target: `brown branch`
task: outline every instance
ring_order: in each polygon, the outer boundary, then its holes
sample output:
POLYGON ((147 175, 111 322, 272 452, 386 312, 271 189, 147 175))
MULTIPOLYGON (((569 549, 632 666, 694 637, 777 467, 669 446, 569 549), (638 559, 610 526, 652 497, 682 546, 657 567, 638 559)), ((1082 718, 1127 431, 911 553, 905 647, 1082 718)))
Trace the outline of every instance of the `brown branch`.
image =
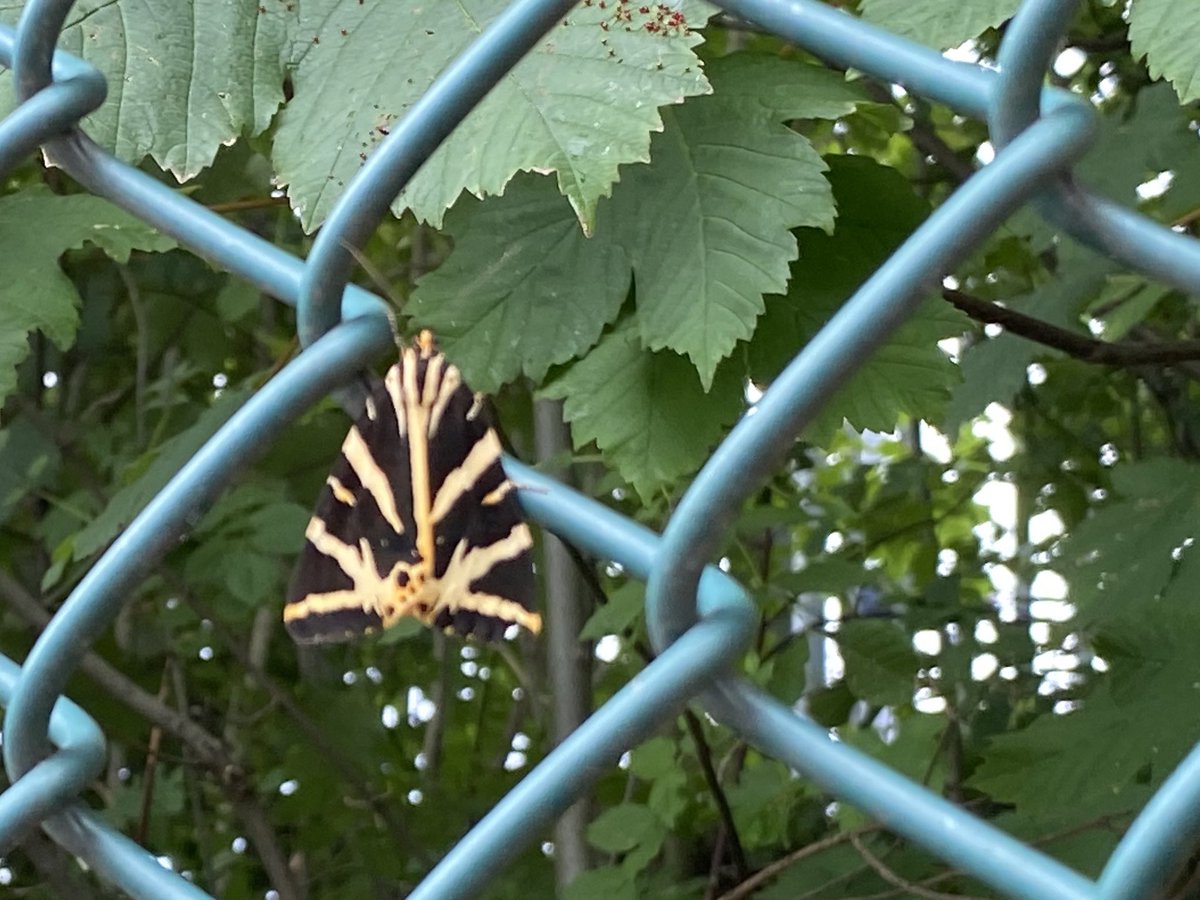
POLYGON ((426 724, 421 753, 424 759, 423 778, 428 782, 437 782, 440 771, 446 724, 450 709, 449 702, 451 697, 449 684, 455 670, 455 653, 449 646, 444 634, 434 631, 432 635, 433 656, 437 664, 436 680, 432 683, 428 696, 434 707, 434 714, 426 724))
POLYGON ((1172 223, 1172 227, 1189 226, 1200 219, 1200 207, 1196 207, 1175 219, 1172 223))
POLYGON ((306 893, 304 886, 299 883, 291 869, 276 832, 269 818, 249 785, 244 785, 245 791, 229 790, 228 794, 250 842, 257 852, 258 858, 280 900, 304 900, 306 893))
POLYGON ((707 784, 719 811, 738 880, 743 880, 749 870, 743 848, 735 824, 731 808, 713 765, 711 751, 703 732, 703 728, 699 719, 690 709, 685 709, 682 714, 695 747, 697 756, 707 784))
POLYGON ((388 828, 398 846, 411 847, 413 853, 424 862, 429 862, 428 854, 422 849, 391 805, 377 797, 355 763, 343 754, 337 746, 331 742, 315 721, 310 718, 291 695, 277 684, 267 672, 250 660, 247 652, 209 606, 193 595, 181 590, 188 603, 199 615, 213 623, 213 628, 233 657, 249 676, 294 723, 318 752, 326 758, 339 776, 388 828))
MULTIPOLYGON (((1127 810, 1121 812, 1103 815, 1083 823, 1067 827, 1043 836, 1029 843, 1034 847, 1041 847, 1059 840, 1099 827, 1109 826, 1116 820, 1131 815, 1132 811, 1127 810)), ((969 874, 961 870, 952 868, 923 879, 916 883, 921 886, 928 887, 956 877, 961 877, 969 874)), ((847 900, 888 900, 910 896, 906 887, 865 895, 861 895, 847 900)), ((958 897, 962 895, 952 895, 958 897)))
MULTIPOLYGON (((156 726, 180 739, 193 751, 198 761, 218 774, 222 788, 230 798, 258 853, 261 862, 283 900, 304 900, 300 888, 295 884, 265 812, 259 804, 251 780, 237 763, 228 745, 155 697, 90 650, 79 662, 79 669, 105 691, 156 726)), ((43 628, 50 618, 49 612, 10 573, 0 570, 0 595, 10 607, 35 627, 43 628)))
POLYGON ((852 840, 861 835, 881 831, 883 826, 876 824, 869 824, 844 832, 839 833, 807 845, 779 859, 760 870, 752 876, 721 896, 718 900, 738 900, 749 896, 766 882, 776 877, 792 865, 805 859, 852 840))
POLYGON ((1159 364, 1169 364, 1200 361, 1200 340, 1192 340, 1156 343, 1140 342, 1105 342, 1082 335, 1013 310, 955 290, 944 289, 942 293, 944 299, 976 321, 999 325, 1012 333, 1060 351, 1075 359, 1092 364, 1125 367, 1159 364))
MULTIPOLYGON (((961 184, 975 174, 976 170, 969 159, 964 159, 940 137, 929 123, 927 114, 919 118, 913 117, 911 127, 907 133, 909 140, 922 155, 929 157, 949 174, 953 180, 961 184)), ((899 107, 904 111, 889 89, 882 84, 866 79, 862 83, 867 94, 874 100, 880 103, 899 107)), ((917 108, 923 111, 925 107, 921 101, 916 101, 922 104, 917 108)))
MULTIPOLYGON (((212 850, 212 829, 209 824, 200 781, 197 777, 194 755, 185 743, 183 747, 183 777, 195 835, 195 840, 201 864, 201 887, 207 886, 209 893, 218 894, 218 881, 212 850)), ((183 666, 173 664, 170 670, 175 707, 185 714, 190 707, 183 666)))
MULTIPOLYGON (((148 748, 143 766, 143 793, 139 820, 134 839, 140 845, 145 846, 149 829, 163 730, 160 725, 152 725, 148 741, 148 748)), ((165 704, 168 697, 172 664, 169 657, 164 664, 159 692, 156 699, 165 704)))
POLYGON ((869 866, 884 880, 893 885, 904 890, 910 896, 920 897, 926 900, 987 900, 981 897, 956 894, 949 894, 924 888, 915 883, 903 878, 872 853, 861 840, 859 835, 851 834, 850 841, 855 849, 869 866))
MULTIPOLYGON (((200 764, 222 775, 228 770, 237 767, 231 748, 223 741, 189 719, 187 715, 168 706, 95 653, 88 651, 79 662, 79 670, 89 677, 103 690, 151 723, 160 727, 189 746, 200 764)), ((50 613, 8 572, 0 570, 0 600, 35 628, 43 629, 50 620, 50 613)))
POLYGON ((288 204, 287 196, 269 196, 207 204, 208 209, 217 213, 226 213, 275 207, 288 204))

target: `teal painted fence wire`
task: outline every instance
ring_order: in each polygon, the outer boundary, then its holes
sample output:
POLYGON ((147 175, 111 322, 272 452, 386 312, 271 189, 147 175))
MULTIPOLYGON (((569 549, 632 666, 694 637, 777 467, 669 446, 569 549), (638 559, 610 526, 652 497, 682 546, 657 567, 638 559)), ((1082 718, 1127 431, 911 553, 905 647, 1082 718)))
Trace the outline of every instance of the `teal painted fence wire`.
MULTIPOLYGON (((1052 224, 1109 257, 1190 293, 1200 293, 1200 245, 1089 191, 1070 174, 1095 134, 1094 112, 1078 96, 1043 88, 1045 74, 1076 6, 1075 0, 1028 0, 1007 29, 996 71, 959 63, 811 0, 727 0, 719 5, 839 65, 852 67, 988 123, 996 158, 960 187, 862 287, 790 364, 702 468, 660 536, 514 461, 507 461, 530 517, 595 556, 615 561, 648 583, 646 621, 658 657, 545 759, 447 854, 413 894, 423 898, 473 896, 513 857, 514 845, 532 843, 606 767, 690 701, 754 745, 926 849, 1009 896, 1039 898, 1145 897, 1194 850, 1200 829, 1200 748, 1187 757, 1133 823, 1098 881, 1091 881, 863 755, 725 669, 749 647, 757 616, 741 586, 709 565, 744 499, 778 467, 793 439, 862 362, 912 313, 926 285, 965 259, 1012 212, 1031 201, 1052 224)), ((219 496, 239 466, 267 449, 309 405, 351 380, 363 362, 393 347, 383 303, 347 282, 355 256, 417 169, 498 80, 575 4, 564 0, 517 0, 440 77, 362 168, 324 224, 307 261, 294 258, 103 152, 77 125, 105 100, 106 84, 94 67, 54 48, 72 0, 31 0, 16 31, 0 27, 0 64, 14 69, 19 105, 0 125, 0 174, 40 147, 77 180, 282 302, 297 306, 303 353, 260 390, 170 482, 81 581, 20 664, 0 656, 0 701, 4 706, 3 757, 11 785, 0 797, 0 848, 9 848, 38 826, 98 873, 136 898, 184 898, 208 896, 88 811, 76 798, 105 764, 105 737, 96 723, 62 694, 78 658, 112 623, 124 598, 185 529, 188 519, 219 496)))

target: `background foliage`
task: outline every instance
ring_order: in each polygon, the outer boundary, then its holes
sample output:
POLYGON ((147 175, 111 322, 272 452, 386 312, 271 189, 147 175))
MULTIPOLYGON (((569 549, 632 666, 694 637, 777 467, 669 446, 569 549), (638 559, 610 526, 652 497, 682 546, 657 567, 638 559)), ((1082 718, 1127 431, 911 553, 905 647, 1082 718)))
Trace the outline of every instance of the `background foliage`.
MULTIPOLYGON (((853 744, 1092 876, 1133 816, 1195 740, 1197 532, 1200 528, 1200 356, 1193 300, 1097 258, 1023 211, 951 276, 796 442, 789 463, 744 509, 721 564, 755 592, 763 623, 745 672, 853 744)), ((701 5, 584 1, 472 116, 421 172, 366 250, 410 327, 431 326, 474 386, 493 392, 509 440, 532 460, 534 399, 559 399, 576 448, 569 461, 583 488, 657 529, 713 445, 858 285, 991 152, 983 126, 908 94, 828 69, 801 51, 701 5)), ((302 654, 281 633, 278 610, 310 506, 347 426, 330 402, 313 410, 227 493, 129 600, 117 626, 84 662, 71 695, 101 721, 111 741, 111 767, 88 801, 210 891, 224 897, 398 897, 549 748, 550 693, 569 679, 533 640, 474 648, 405 628, 355 646, 302 654)), ((293 315, 32 160, 0 195, 0 651, 21 659, 51 611, 143 504, 248 395, 296 352, 293 315)), ((109 74, 110 100, 85 125, 97 141, 300 256, 346 182, 438 72, 504 5, 498 0, 457 3, 186 0, 148 12, 135 0, 79 2, 62 43, 109 74)), ((987 890, 806 783, 704 717, 686 714, 622 759, 597 785, 585 839, 594 865, 566 890, 569 897, 851 897, 987 895, 987 890)), ((1200 10, 1187 0, 1082 3, 1052 80, 1092 99, 1104 119, 1103 136, 1078 173, 1092 187, 1188 232, 1200 217, 1196 103, 1200 96, 1200 10)), ((639 586, 602 561, 582 561, 593 591, 546 601, 591 610, 580 639, 596 647, 590 694, 598 705, 647 662, 639 586)), ((838 6, 960 58, 990 61, 1017 0, 862 0, 838 6)), ((14 897, 79 896, 90 878, 37 837, 0 864, 0 881, 14 897)), ((543 895, 553 889, 552 844, 517 855, 493 896, 543 895)), ((1179 874, 1175 895, 1194 896, 1194 873, 1179 874)))

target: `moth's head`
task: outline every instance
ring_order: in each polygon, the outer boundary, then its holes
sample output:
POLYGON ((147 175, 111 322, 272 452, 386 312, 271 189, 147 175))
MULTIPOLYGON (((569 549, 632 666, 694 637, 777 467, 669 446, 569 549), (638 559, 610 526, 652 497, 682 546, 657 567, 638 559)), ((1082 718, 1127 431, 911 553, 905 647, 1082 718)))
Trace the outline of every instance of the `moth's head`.
POLYGON ((414 345, 418 351, 420 358, 425 359, 431 358, 436 352, 436 342, 432 331, 426 329, 422 329, 414 340, 414 345))

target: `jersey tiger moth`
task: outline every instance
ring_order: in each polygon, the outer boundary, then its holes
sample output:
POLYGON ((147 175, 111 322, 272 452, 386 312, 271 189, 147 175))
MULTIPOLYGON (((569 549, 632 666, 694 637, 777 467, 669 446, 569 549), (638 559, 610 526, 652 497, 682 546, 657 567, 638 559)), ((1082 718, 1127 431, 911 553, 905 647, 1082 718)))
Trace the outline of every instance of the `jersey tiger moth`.
POLYGON ((302 643, 346 640, 363 633, 391 627, 405 616, 463 636, 495 641, 513 623, 537 633, 542 619, 534 608, 532 537, 516 499, 515 486, 503 472, 499 437, 485 419, 482 398, 463 383, 459 370, 437 350, 431 333, 423 330, 367 398, 365 409, 351 429, 318 500, 290 586, 283 619, 292 638, 302 643))

